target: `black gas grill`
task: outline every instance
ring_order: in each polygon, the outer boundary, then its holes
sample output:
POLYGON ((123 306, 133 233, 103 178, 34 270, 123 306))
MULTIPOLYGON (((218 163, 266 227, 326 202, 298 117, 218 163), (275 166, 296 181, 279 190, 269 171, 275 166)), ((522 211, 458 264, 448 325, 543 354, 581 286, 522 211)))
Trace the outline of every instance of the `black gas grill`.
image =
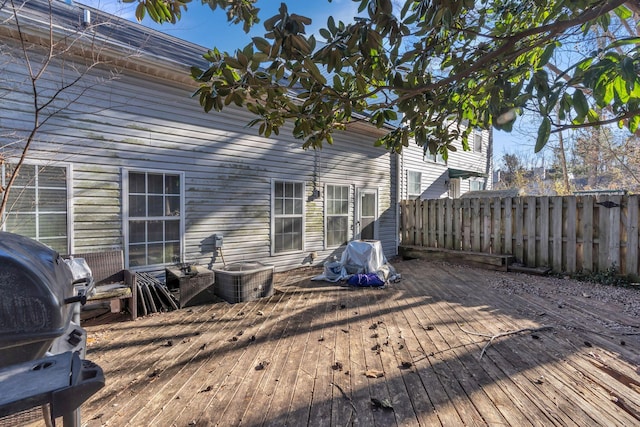
POLYGON ((53 418, 63 416, 65 425, 76 425, 79 421, 76 409, 89 397, 104 386, 104 378, 101 368, 84 359, 86 344, 86 332, 80 327, 79 314, 80 304, 86 300, 83 294, 90 285, 86 283, 75 284, 70 269, 57 252, 34 240, 11 233, 0 232, 0 417, 4 417, 32 407, 48 404, 53 418))

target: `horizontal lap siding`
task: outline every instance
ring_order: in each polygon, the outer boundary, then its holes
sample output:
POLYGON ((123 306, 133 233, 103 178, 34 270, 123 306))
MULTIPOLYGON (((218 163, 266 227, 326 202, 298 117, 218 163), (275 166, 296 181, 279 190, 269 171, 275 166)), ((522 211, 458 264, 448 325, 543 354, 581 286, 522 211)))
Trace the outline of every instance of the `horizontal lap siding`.
POLYGON ((422 193, 421 198, 426 199, 432 199, 446 197, 448 196, 448 189, 447 182, 449 179, 447 165, 437 163, 423 159, 423 149, 412 143, 409 147, 405 147, 402 154, 403 162, 402 161, 403 168, 401 186, 401 192, 403 200, 408 198, 407 177, 407 171, 412 171, 421 172, 421 187, 422 193))
MULTIPOLYGON (((227 263, 245 260, 259 260, 283 269, 301 265, 311 251, 319 251, 318 263, 333 253, 331 249, 324 251, 324 183, 379 189, 379 235, 388 256, 396 254, 396 218, 391 185, 391 171, 396 159, 382 148, 372 147, 375 137, 359 128, 335 134, 335 144, 317 152, 301 150, 301 141, 292 139, 290 127, 283 128, 278 136, 269 139, 257 135, 257 129, 245 127, 253 117, 245 110, 229 107, 222 112, 206 114, 191 96, 192 88, 179 88, 143 76, 121 74, 117 79, 89 89, 84 96, 51 120, 43 127, 29 157, 73 164, 74 251, 122 247, 122 168, 147 169, 185 172, 185 193, 186 261, 220 265, 222 258, 214 256, 211 236, 215 233, 224 235, 224 258, 227 263), (306 181, 307 197, 313 189, 314 176, 321 193, 320 199, 306 203, 306 248, 302 252, 270 257, 270 215, 272 179, 306 181)), ((0 126, 28 131, 30 94, 23 87, 13 86, 9 109, 0 111, 0 126)), ((8 71, 20 69, 13 64, 8 71)))

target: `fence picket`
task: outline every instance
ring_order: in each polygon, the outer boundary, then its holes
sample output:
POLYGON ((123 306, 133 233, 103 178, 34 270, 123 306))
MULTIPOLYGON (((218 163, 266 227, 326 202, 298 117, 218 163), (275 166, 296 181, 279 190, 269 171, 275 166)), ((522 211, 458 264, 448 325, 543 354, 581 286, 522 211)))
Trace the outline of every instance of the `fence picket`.
POLYGON ((549 206, 549 197, 539 197, 538 200, 539 209, 538 214, 538 237, 539 237, 538 266, 549 267, 550 263, 549 252, 549 244, 543 242, 549 242, 550 237, 549 230, 550 213, 549 206))
POLYGON ((514 254, 513 247, 513 198, 505 198, 504 201, 504 216, 503 214, 504 222, 503 230, 504 236, 504 246, 503 244, 504 251, 501 253, 508 254, 514 254))
POLYGON ((624 272, 627 274, 638 274, 639 237, 638 233, 639 215, 639 208, 640 196, 635 195, 628 198, 627 204, 626 227, 625 225, 626 235, 625 260, 625 268, 624 272))
POLYGON ((503 253, 503 249, 501 231, 502 213, 501 198, 496 197, 490 200, 492 201, 492 209, 491 213, 492 217, 491 232, 491 245, 490 249, 491 253, 499 254, 503 253))
POLYGON ((527 197, 525 207, 526 211, 525 218, 525 223, 526 253, 526 266, 536 266, 536 228, 537 208, 536 197, 527 197))
POLYGON ((576 230, 577 224, 577 206, 575 196, 565 197, 566 205, 566 219, 564 222, 565 226, 566 244, 564 250, 566 262, 565 271, 576 271, 576 267, 577 263, 576 259, 577 245, 577 234, 576 230))

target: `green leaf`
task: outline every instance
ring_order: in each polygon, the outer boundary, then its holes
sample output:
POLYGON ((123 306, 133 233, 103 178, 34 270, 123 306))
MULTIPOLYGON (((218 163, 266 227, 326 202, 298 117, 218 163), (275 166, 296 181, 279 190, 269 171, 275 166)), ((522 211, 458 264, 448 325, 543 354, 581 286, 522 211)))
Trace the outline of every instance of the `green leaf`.
POLYGON ((638 77, 635 69, 634 60, 630 57, 626 57, 622 60, 621 67, 621 72, 622 76, 626 81, 628 83, 634 82, 638 77))
POLYGON ((625 38, 617 40, 608 45, 604 50, 610 50, 621 46, 628 45, 636 45, 640 44, 640 37, 631 37, 629 38, 625 38))
POLYGON ((538 135, 534 152, 536 153, 540 152, 544 147, 548 141, 550 134, 550 129, 551 125, 549 117, 545 117, 542 122, 540 126, 538 131, 538 135))
POLYGON ((622 103, 627 103, 631 97, 626 84, 622 77, 617 76, 614 80, 612 85, 618 97, 622 103))
POLYGON ((304 60, 304 64, 307 69, 315 80, 321 84, 323 85, 326 84, 326 80, 324 76, 320 73, 320 71, 314 62, 308 57, 307 56, 304 60))
POLYGON ((538 64, 538 68, 540 68, 544 66, 548 63, 554 52, 556 47, 556 43, 552 43, 548 45, 547 46, 540 57, 538 64))
POLYGON ((630 9, 623 5, 622 5, 614 9, 615 14, 622 20, 626 20, 632 17, 634 15, 633 14, 630 9))
POLYGON ((262 52, 268 55, 270 51, 271 47, 270 43, 265 39, 260 37, 253 37, 252 40, 257 49, 262 52))
POLYGON ((588 114, 589 106, 586 98, 584 94, 580 89, 576 89, 572 97, 574 109, 580 118, 584 118, 588 114))
POLYGON ((640 115, 635 115, 637 116, 633 116, 629 121, 629 128, 630 132, 635 133, 636 133, 638 129, 640 126, 640 115))
POLYGON ((327 41, 330 40, 331 40, 332 36, 330 32, 326 29, 325 28, 321 28, 319 31, 320 35, 326 39, 327 41))

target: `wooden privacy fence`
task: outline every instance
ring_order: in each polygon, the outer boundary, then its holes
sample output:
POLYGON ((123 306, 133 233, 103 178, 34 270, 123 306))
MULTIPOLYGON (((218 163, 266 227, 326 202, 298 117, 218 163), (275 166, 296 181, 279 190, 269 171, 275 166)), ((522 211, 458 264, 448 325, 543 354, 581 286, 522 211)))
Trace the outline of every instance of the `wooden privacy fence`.
POLYGON ((403 246, 419 246, 507 255, 512 255, 527 267, 550 267, 556 272, 604 271, 614 266, 621 273, 633 276, 639 275, 639 210, 640 196, 599 196, 569 196, 459 199, 407 200, 401 202, 401 237, 403 246))

